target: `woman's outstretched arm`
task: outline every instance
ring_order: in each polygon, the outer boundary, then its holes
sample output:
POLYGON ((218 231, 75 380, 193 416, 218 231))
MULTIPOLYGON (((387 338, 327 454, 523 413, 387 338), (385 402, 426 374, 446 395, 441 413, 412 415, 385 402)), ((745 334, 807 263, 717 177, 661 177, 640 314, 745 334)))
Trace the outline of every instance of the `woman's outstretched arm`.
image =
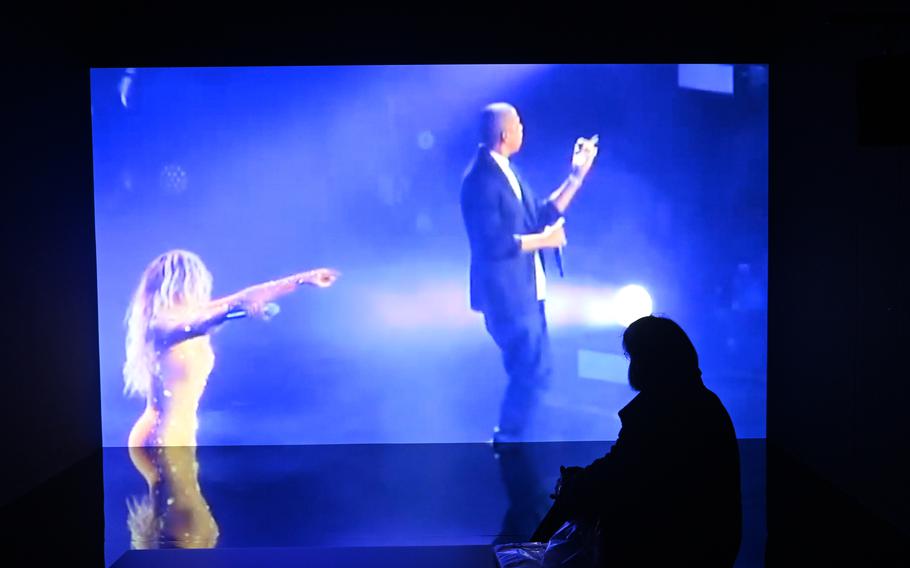
POLYGON ((336 270, 321 268, 294 274, 287 277, 251 286, 228 296, 213 300, 202 306, 179 307, 171 309, 159 314, 151 323, 156 343, 160 347, 165 347, 206 334, 229 319, 231 313, 242 311, 253 317, 263 317, 266 304, 294 291, 303 285, 311 285, 324 288, 332 285, 339 275, 336 270))

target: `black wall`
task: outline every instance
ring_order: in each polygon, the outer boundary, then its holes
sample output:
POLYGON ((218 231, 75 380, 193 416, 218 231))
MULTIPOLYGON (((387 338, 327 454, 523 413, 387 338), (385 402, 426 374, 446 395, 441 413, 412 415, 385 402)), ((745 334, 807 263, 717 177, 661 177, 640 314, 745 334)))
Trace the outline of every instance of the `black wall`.
MULTIPOLYGON (((95 534, 87 519, 100 511, 100 433, 89 117, 89 65, 308 63, 323 61, 600 61, 739 60, 771 63, 770 283, 768 409, 769 565, 788 565, 800 558, 854 560, 866 555, 894 558, 901 540, 910 536, 910 469, 901 464, 908 452, 907 291, 907 253, 901 242, 910 218, 910 134, 893 128, 888 136, 875 136, 888 122, 886 82, 864 83, 866 59, 908 53, 906 20, 885 16, 825 15, 788 26, 768 15, 686 27, 678 18, 668 25, 630 24, 621 17, 547 19, 524 25, 518 42, 505 41, 500 26, 478 27, 476 20, 443 32, 438 26, 391 18, 388 28, 302 16, 227 28, 196 18, 137 20, 135 14, 123 14, 53 33, 43 28, 12 54, 27 53, 28 63, 4 69, 3 99, 7 166, 3 230, 5 378, 2 415, 5 456, 0 492, 4 520, 32 533, 95 534), (21 497, 50 477, 52 481, 21 497)), ((95 555, 99 542, 80 551, 95 555)))

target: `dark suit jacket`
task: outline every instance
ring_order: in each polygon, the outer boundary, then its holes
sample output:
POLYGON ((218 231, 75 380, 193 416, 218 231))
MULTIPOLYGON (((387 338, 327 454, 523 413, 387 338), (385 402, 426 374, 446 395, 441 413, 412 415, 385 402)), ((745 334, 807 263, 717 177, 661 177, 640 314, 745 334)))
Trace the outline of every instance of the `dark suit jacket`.
POLYGON ((470 284, 471 308, 476 311, 506 315, 526 313, 537 308, 534 260, 532 254, 522 252, 515 235, 541 232, 545 226, 553 224, 561 215, 550 200, 537 198, 512 164, 512 169, 519 181, 523 198, 519 203, 507 178, 485 147, 480 147, 474 161, 465 176, 461 192, 461 209, 471 249, 470 284))
POLYGON ((552 509, 533 536, 545 540, 566 520, 600 520, 604 566, 664 566, 733 567, 741 541, 741 496, 738 446, 731 419, 716 395, 701 385, 658 394, 641 392, 619 414, 623 425, 617 441, 606 456, 568 477, 552 509))

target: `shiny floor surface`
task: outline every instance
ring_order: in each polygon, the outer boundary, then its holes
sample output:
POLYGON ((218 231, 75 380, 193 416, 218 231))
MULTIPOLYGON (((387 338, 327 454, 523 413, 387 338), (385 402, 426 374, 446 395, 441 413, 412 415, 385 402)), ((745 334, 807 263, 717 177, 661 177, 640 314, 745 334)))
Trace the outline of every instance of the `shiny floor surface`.
MULTIPOLYGON (((496 566, 491 544, 526 540, 548 507, 560 465, 586 465, 609 450, 610 442, 561 442, 551 443, 508 444, 495 449, 485 444, 250 446, 149 449, 106 448, 104 452, 105 557, 107 566, 225 566, 496 566)), ((765 535, 765 441, 761 439, 740 439, 743 503, 743 538, 737 568, 762 566, 765 535)))

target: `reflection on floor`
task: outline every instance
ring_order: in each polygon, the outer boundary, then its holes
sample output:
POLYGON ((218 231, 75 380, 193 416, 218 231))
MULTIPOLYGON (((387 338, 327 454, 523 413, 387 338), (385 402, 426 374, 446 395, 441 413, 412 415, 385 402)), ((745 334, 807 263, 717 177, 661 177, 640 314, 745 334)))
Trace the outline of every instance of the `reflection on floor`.
MULTIPOLYGON (((560 442, 505 445, 498 449, 482 444, 286 446, 250 446, 148 449, 105 448, 104 452, 106 564, 120 566, 368 566, 373 565, 496 566, 490 544, 526 540, 545 511, 561 465, 585 465, 609 450, 610 442, 560 442)), ((740 440, 743 484, 743 540, 737 567, 762 566, 765 531, 765 440, 740 440)))

